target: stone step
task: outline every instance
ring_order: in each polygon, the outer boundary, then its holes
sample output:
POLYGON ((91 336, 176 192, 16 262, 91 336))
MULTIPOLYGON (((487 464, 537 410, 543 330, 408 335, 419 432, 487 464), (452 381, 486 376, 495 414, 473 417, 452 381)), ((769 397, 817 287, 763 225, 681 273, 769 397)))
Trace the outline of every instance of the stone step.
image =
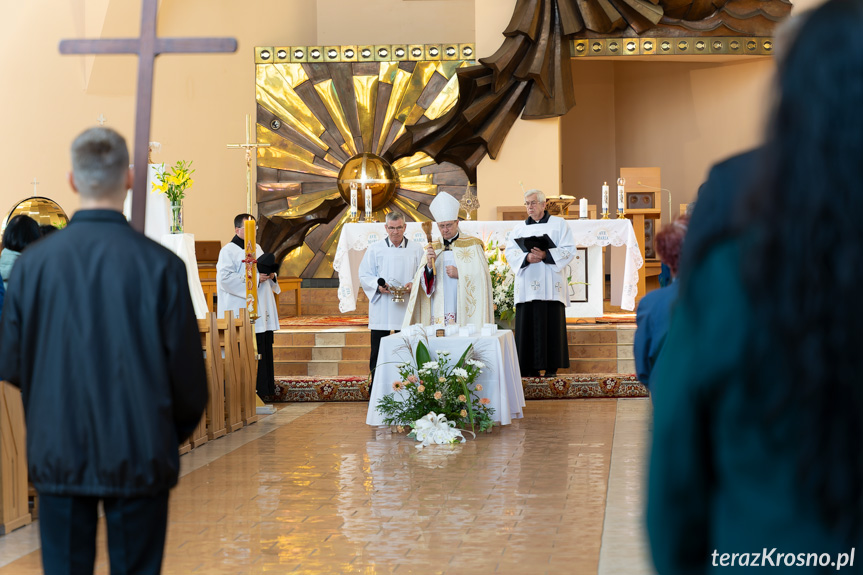
MULTIPOLYGON (((367 376, 370 351, 370 333, 362 328, 346 328, 342 330, 329 329, 318 332, 308 329, 301 331, 281 331, 276 333, 274 351, 276 376, 367 376)), ((611 325, 585 325, 569 326, 567 334, 571 367, 559 373, 572 374, 609 373, 631 373, 635 371, 632 347, 635 326, 629 324, 611 325)))

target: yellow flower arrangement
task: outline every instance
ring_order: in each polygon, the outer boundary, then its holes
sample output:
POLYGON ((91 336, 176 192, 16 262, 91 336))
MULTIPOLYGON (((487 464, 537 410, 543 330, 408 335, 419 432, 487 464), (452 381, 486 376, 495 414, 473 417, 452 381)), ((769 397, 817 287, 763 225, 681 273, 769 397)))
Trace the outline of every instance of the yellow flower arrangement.
POLYGON ((180 202, 184 199, 186 190, 191 187, 194 182, 191 176, 196 170, 191 169, 192 161, 187 162, 180 160, 175 166, 158 174, 152 185, 152 192, 157 193, 164 193, 172 204, 176 204, 180 202))

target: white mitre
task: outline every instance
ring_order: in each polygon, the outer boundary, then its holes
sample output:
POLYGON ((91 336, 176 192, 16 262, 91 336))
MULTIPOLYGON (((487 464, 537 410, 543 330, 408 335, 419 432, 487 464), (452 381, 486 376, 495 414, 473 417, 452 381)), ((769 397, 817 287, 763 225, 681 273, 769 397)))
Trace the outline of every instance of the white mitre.
POLYGON ((429 206, 430 211, 435 221, 440 222, 454 221, 458 219, 458 215, 460 208, 460 203, 451 195, 445 192, 439 192, 429 206))

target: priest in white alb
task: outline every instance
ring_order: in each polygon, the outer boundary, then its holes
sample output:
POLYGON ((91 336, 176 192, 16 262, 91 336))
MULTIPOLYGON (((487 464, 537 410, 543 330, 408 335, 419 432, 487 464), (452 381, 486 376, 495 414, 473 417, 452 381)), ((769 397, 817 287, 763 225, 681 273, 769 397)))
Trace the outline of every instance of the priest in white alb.
POLYGON ((513 229, 507 242, 505 256, 515 275, 514 298, 516 306, 516 322, 515 337, 522 377, 538 377, 541 369, 546 377, 554 376, 559 368, 568 368, 570 364, 566 331, 565 308, 570 305, 569 290, 566 270, 576 252, 573 234, 566 221, 547 212, 545 195, 539 190, 528 190, 524 195, 528 218, 513 229))
POLYGON ((429 206, 432 215, 437 223, 442 239, 427 245, 423 260, 415 275, 403 328, 413 324, 432 325, 474 325, 479 329, 486 323, 494 323, 491 280, 482 240, 474 237, 460 235, 458 224, 459 201, 448 193, 440 192, 429 206))
POLYGON ((421 262, 424 252, 421 245, 416 242, 411 242, 404 236, 406 225, 403 214, 397 211, 392 211, 386 214, 385 227, 387 237, 370 245, 364 255, 359 268, 359 277, 362 288, 369 300, 369 327, 371 335, 370 373, 376 367, 380 346, 380 340, 392 332, 401 329, 407 307, 406 301, 394 302, 390 288, 394 283, 409 288, 414 274, 421 262))

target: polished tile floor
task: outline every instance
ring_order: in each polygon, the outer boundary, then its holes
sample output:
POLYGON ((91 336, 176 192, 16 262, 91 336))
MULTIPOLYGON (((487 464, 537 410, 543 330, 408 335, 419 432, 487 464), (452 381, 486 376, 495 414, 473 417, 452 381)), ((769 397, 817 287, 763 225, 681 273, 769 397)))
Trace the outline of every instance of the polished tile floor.
MULTIPOLYGON (((628 574, 651 574, 642 532, 642 497, 650 408, 648 399, 528 401, 524 419, 460 445, 416 449, 412 439, 364 425, 366 404, 290 404, 246 429, 210 443, 182 457, 183 475, 171 498, 170 521, 163 573, 172 574, 302 573, 307 574, 375 573, 628 574)), ((28 575, 42 572, 36 524, 0 538, 0 574, 28 575)), ((108 573, 102 530, 96 573, 108 573)))

